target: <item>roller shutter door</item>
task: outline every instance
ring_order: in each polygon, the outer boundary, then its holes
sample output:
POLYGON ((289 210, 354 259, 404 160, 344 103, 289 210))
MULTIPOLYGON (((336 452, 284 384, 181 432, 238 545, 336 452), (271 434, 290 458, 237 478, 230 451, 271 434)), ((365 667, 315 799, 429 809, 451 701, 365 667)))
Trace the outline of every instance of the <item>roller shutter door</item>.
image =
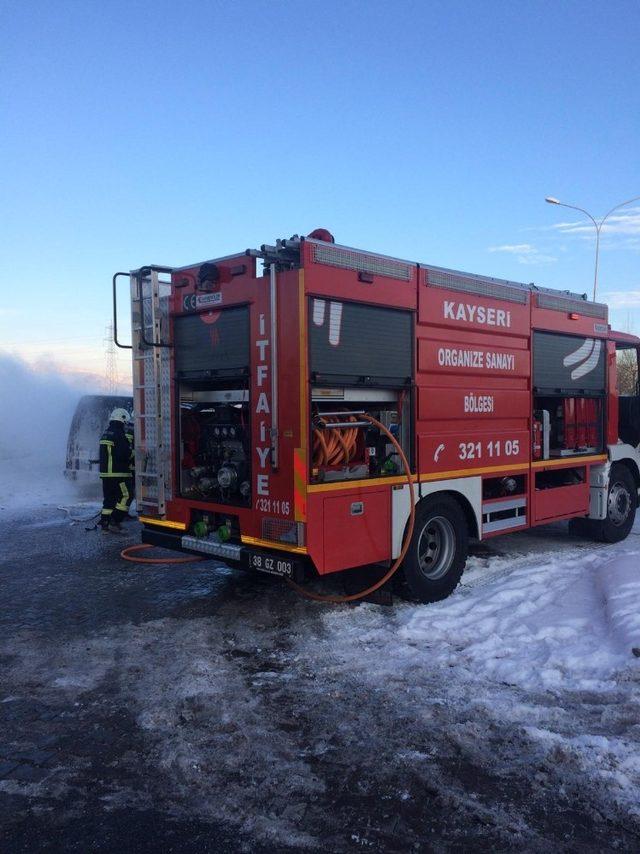
POLYGON ((249 346, 249 315, 247 306, 176 317, 174 323, 175 363, 178 374, 185 377, 194 377, 209 374, 231 375, 244 372, 249 366, 250 359, 249 346))
POLYGON ((411 379, 413 371, 413 313, 383 307, 325 299, 311 298, 309 309, 310 368, 313 382, 331 382, 349 384, 369 383, 391 386, 401 386, 411 379))
POLYGON ((602 339, 543 332, 534 332, 533 341, 533 381, 534 391, 541 393, 554 394, 567 392, 574 396, 582 394, 595 395, 605 394, 606 341, 602 339))

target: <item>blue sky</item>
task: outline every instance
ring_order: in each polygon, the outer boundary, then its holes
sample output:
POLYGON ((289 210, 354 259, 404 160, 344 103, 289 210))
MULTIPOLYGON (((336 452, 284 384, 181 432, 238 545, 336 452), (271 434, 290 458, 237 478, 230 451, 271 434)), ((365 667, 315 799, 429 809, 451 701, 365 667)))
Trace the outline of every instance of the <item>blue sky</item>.
MULTIPOLYGON (((3 264, 0 273, 0 347, 37 362, 100 373, 104 362, 102 338, 110 316, 110 274, 147 263, 186 264, 324 225, 343 243, 412 259, 560 288, 591 290, 594 239, 577 214, 543 203, 548 193, 601 215, 616 203, 640 194, 640 11, 636 2, 324 2, 318 5, 287 2, 5 2, 0 3, 0 64, 3 264)), ((640 204, 622 211, 603 236, 599 293, 612 295, 614 323, 640 333, 640 204)))

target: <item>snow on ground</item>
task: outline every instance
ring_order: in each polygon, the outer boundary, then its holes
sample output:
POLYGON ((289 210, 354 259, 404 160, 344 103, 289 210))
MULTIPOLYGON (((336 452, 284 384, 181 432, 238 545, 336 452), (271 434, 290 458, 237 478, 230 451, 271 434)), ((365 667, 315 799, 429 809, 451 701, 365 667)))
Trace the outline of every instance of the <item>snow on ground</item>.
POLYGON ((607 621, 625 651, 631 648, 638 651, 634 654, 640 655, 640 557, 637 551, 630 551, 626 554, 622 552, 599 566, 598 575, 605 604, 607 621))
POLYGON ((576 771, 590 777, 593 785, 604 787, 614 802, 635 816, 640 816, 640 661, 636 656, 640 651, 640 519, 627 541, 615 546, 586 546, 566 537, 565 550, 517 555, 517 536, 501 538, 500 546, 506 551, 513 542, 516 556, 480 560, 472 558, 463 585, 448 600, 428 606, 399 605, 392 614, 372 606, 362 607, 357 614, 335 609, 323 613, 328 649, 336 650, 342 671, 355 673, 374 687, 386 684, 390 692, 400 690, 427 704, 425 672, 436 669, 448 678, 451 697, 473 695, 473 707, 491 715, 496 721, 516 723, 545 755, 576 765, 576 771), (483 577, 478 564, 490 564, 488 577, 483 577))
MULTIPOLYGON (((400 663, 414 662, 428 649, 429 663, 454 668, 467 679, 510 685, 528 691, 563 689, 588 690, 609 690, 614 684, 619 670, 630 663, 632 649, 640 646, 640 518, 628 540, 616 546, 604 547, 577 545, 564 530, 565 550, 483 559, 471 557, 460 588, 446 601, 426 606, 398 604, 388 627, 391 659, 385 657, 378 662, 381 672, 400 663), (489 564, 488 577, 483 576, 480 563, 489 564)), ((357 633, 362 644, 383 637, 386 612, 368 606, 365 618, 355 620, 349 611, 335 609, 325 614, 325 622, 333 630, 357 633)), ((501 547, 508 551, 512 539, 517 549, 517 537, 501 538, 501 547)))

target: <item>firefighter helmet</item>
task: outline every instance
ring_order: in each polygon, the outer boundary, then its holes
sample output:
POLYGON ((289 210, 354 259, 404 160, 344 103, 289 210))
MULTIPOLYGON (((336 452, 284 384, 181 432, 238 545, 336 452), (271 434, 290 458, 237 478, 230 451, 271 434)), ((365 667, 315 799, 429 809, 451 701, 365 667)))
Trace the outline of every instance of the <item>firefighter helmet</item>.
POLYGON ((111 413, 109 417, 109 421, 117 421, 126 424, 130 421, 130 416, 126 409, 122 408, 115 408, 111 413))

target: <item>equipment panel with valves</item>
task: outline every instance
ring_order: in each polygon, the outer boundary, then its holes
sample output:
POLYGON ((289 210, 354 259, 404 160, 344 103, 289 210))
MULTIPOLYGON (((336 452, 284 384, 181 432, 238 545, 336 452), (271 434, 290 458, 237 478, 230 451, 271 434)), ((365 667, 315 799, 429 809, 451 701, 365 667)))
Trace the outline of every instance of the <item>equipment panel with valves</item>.
POLYGON ((204 501, 242 506, 248 506, 251 502, 250 442, 249 417, 248 405, 242 392, 232 393, 227 392, 223 394, 199 394, 191 397, 208 397, 208 400, 188 400, 183 396, 181 404, 181 415, 180 470, 181 474, 180 491, 181 497, 204 501))

